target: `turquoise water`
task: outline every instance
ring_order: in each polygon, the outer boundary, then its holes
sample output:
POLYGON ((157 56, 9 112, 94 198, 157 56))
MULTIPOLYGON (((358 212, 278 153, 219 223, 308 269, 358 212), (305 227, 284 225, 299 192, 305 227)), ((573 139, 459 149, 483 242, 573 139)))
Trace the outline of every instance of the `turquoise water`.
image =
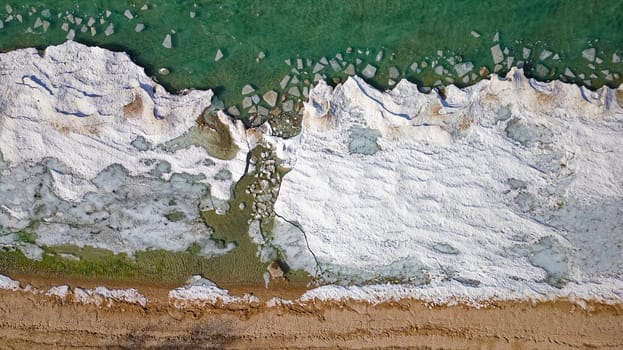
MULTIPOLYGON (((1 8, 0 50, 5 51, 22 47, 42 47, 63 42, 68 37, 80 42, 129 52, 135 61, 172 91, 188 88, 212 88, 227 106, 235 105, 245 113, 241 88, 250 83, 259 95, 273 88, 287 101, 304 98, 304 88, 314 81, 314 67, 324 56, 327 64, 319 73, 329 81, 338 81, 353 73, 361 74, 367 64, 373 64, 377 73, 367 80, 381 88, 391 88, 393 82, 405 77, 424 86, 451 84, 470 85, 488 73, 480 68, 505 73, 510 65, 523 64, 529 74, 543 80, 560 79, 597 87, 606 84, 614 87, 622 82, 623 65, 616 58, 623 55, 623 0, 581 2, 528 0, 524 1, 412 1, 316 1, 312 2, 277 0, 269 1, 89 1, 46 0, 42 1, 11 1, 1 8), (496 35, 504 58, 497 68, 492 53, 496 35), (458 74, 454 66, 460 62, 471 62, 473 69, 465 75, 458 74), (596 59, 591 63, 582 54, 583 50, 595 48, 596 59), (286 74, 297 79, 282 88, 280 83, 286 74), (164 48, 163 43, 167 34, 171 35, 171 48, 164 48), (167 76, 157 73, 163 66, 171 72, 167 76), (304 67, 293 73, 298 58, 304 67), (218 49, 224 56, 215 62, 218 49), (138 23, 144 25, 144 30, 136 32, 138 23), (111 24, 114 33, 105 33, 111 24), (524 60, 524 49, 531 50, 524 60), (568 67, 573 74, 563 75, 568 67), (294 85, 297 89, 285 94, 294 85), (376 61, 379 51, 383 57, 376 61)), ((272 110, 271 106, 262 101, 256 105, 272 110)))

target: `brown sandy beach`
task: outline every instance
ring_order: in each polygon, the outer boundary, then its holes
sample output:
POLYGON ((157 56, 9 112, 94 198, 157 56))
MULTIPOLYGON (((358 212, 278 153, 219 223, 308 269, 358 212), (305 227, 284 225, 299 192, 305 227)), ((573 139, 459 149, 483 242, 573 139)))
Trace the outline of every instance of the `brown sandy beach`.
MULTIPOLYGON (((107 285, 112 288, 135 287, 150 300, 146 308, 132 304, 116 303, 110 308, 75 303, 32 293, 0 291, 0 349, 162 348, 404 348, 427 349, 623 349, 623 305, 608 305, 589 302, 585 309, 564 299, 553 302, 497 302, 481 309, 463 305, 451 306, 432 306, 415 299, 376 305, 352 301, 299 304, 268 307, 264 305, 234 305, 178 309, 168 304, 167 293, 171 286, 107 285)), ((252 291, 264 302, 274 296, 294 298, 303 291, 280 286, 267 290, 259 286, 228 286, 234 295, 252 291)), ((61 282, 22 276, 21 281, 42 289, 61 282)), ((95 282, 71 281, 71 286, 93 287, 95 282)))

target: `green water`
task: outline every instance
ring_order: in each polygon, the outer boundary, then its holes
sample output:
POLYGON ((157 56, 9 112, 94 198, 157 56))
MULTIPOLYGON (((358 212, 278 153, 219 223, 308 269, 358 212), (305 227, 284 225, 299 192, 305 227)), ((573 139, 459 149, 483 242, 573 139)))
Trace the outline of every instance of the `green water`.
MULTIPOLYGON (((91 1, 46 0, 42 1, 11 1, 0 4, 0 52, 25 47, 43 48, 65 41, 68 36, 79 42, 126 52, 152 76, 172 91, 188 88, 213 89, 226 106, 236 106, 246 119, 249 107, 243 108, 242 87, 249 83, 257 90, 248 96, 275 89, 281 97, 275 108, 262 101, 255 104, 271 111, 259 119, 252 114, 250 120, 270 120, 282 135, 291 135, 299 131, 300 117, 295 114, 304 90, 314 82, 314 68, 323 58, 327 60, 319 74, 330 82, 342 80, 352 73, 360 75, 368 63, 377 68, 376 75, 366 80, 380 88, 391 88, 390 78, 395 81, 406 78, 423 86, 454 84, 461 86, 473 84, 488 73, 480 68, 503 73, 508 70, 508 57, 513 57, 512 66, 522 60, 527 73, 542 80, 560 79, 597 88, 603 85, 617 86, 622 82, 623 64, 612 58, 623 56, 623 0, 597 1, 553 1, 531 0, 435 1, 413 0, 371 1, 232 1, 91 1), (497 68, 494 62, 491 49, 497 32, 504 60, 497 68), (464 76, 457 74, 454 65, 460 62, 472 62, 474 68, 464 76), (590 63, 581 52, 594 47, 597 59, 590 63), (280 83, 286 75, 299 81, 281 87, 280 83), (171 35, 172 48, 165 48, 162 44, 167 34, 171 35), (168 68, 170 75, 158 74, 159 68, 168 68), (215 62, 217 50, 223 51, 223 58, 215 62), (295 86, 301 96, 286 92, 295 86), (286 111, 287 102, 293 102, 294 111, 286 111), (390 68, 397 69, 398 76, 390 77, 390 68), (115 33, 104 34, 112 23, 115 33), (134 30, 139 23, 145 26, 139 33, 134 30), (299 58, 304 67, 295 70, 299 58), (574 76, 563 75, 568 67, 574 76), (384 53, 382 59, 376 60, 378 52, 384 53), (123 14, 130 10, 132 20, 123 14), (339 65, 334 70, 331 58, 339 65), (531 53, 524 59, 524 49, 531 53), (261 51, 266 57, 258 60, 261 51), (552 55, 542 55, 547 49, 552 55)), ((0 253, 0 265, 5 271, 76 275, 100 279, 165 279, 171 282, 181 282, 190 274, 199 273, 217 281, 249 281, 261 284, 266 265, 256 257, 257 248, 248 236, 249 208, 221 216, 206 211, 203 218, 216 232, 213 238, 238 244, 232 253, 216 258, 203 258, 192 251, 175 253, 160 251, 140 252, 133 258, 71 247, 49 247, 42 262, 29 261, 19 252, 0 253), (65 259, 56 253, 71 253, 82 258, 79 262, 65 259)), ((250 209, 252 200, 241 194, 232 203, 232 209, 244 201, 250 209)), ((306 284, 310 277, 300 271, 289 276, 306 284)), ((240 191, 252 180, 249 176, 236 186, 240 191)), ((20 239, 30 243, 37 238, 23 234, 20 239)))
MULTIPOLYGON (((613 53, 623 57, 623 1, 543 1, 539 0, 429 1, 420 0, 368 1, 232 1, 88 1, 47 0, 43 1, 9 1, 12 12, 0 7, 0 17, 5 23, 0 32, 0 50, 5 51, 21 47, 42 47, 63 42, 68 34, 62 27, 65 22, 68 30, 74 29, 76 41, 129 52, 135 60, 172 91, 188 88, 213 88, 226 105, 236 105, 242 110, 241 88, 250 82, 260 93, 273 89, 280 90, 279 81, 294 68, 283 62, 289 58, 295 67, 297 58, 310 59, 313 65, 300 70, 298 87, 303 90, 305 77, 313 82, 312 66, 322 57, 334 58, 339 52, 347 63, 363 62, 355 67, 358 74, 370 62, 378 68, 375 78, 367 80, 380 88, 389 88, 388 69, 394 65, 400 73, 396 80, 405 77, 422 85, 446 84, 469 85, 480 79, 477 75, 481 66, 495 71, 491 50, 494 35, 499 32, 500 47, 514 58, 513 65, 522 59, 524 47, 532 50, 525 63, 527 72, 543 80, 558 79, 568 66, 576 77, 562 77, 566 80, 597 87, 604 84, 616 86, 622 82, 623 64, 612 62, 613 53), (474 62, 474 70, 465 81, 456 76, 452 61, 474 62), (594 46, 601 61, 590 68, 581 51, 594 46), (96 35, 92 36, 90 28, 81 33, 90 16, 94 18, 96 35), (409 69, 412 62, 427 62, 428 67, 414 72, 409 69), (162 43, 167 33, 172 35, 172 49, 163 48, 162 43), (34 28, 37 18, 50 22, 47 32, 41 26, 34 28), (172 74, 165 76, 156 74, 160 67, 167 67, 172 74), (538 57, 545 48, 553 54, 542 61, 538 57), (547 74, 537 74, 536 67, 540 63, 547 68, 547 74), (433 71, 438 64, 448 71, 440 76, 433 71), (83 19, 81 24, 71 23, 67 14, 83 19), (103 33, 112 22, 115 33, 108 36, 103 33), (219 48, 225 56, 216 63, 215 56, 219 48), (375 54, 383 50, 383 59, 376 63, 375 54), (146 28, 139 33, 134 30, 140 22, 146 28), (133 20, 123 16, 126 9, 132 13, 133 20), (257 62, 259 52, 265 52, 265 58, 257 62), (49 19, 41 12, 50 9, 49 19), (471 30, 481 35, 477 38, 471 35, 471 30), (14 18, 19 12, 22 22, 14 18), (140 10, 147 3, 148 10, 140 10), (112 11, 106 18, 106 10, 112 11)), ((328 65, 322 73, 330 80, 347 76, 344 71, 336 72, 328 65)), ((508 69, 505 60, 499 70, 502 74, 508 69)))

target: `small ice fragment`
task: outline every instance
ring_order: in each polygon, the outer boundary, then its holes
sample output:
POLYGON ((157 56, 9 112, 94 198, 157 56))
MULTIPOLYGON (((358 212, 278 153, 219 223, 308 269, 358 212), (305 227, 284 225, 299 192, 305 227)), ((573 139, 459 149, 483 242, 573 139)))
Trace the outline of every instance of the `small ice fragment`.
POLYGON ((227 110, 227 112, 231 115, 235 117, 240 116, 240 112, 236 105, 229 107, 227 110))
POLYGON ((75 32, 74 29, 70 29, 66 37, 67 40, 73 40, 75 36, 75 32))
POLYGON ((494 43, 495 42, 499 42, 499 32, 496 32, 493 38, 494 43))
POLYGON ((455 71, 456 71, 459 78, 462 77, 468 73, 472 70, 474 66, 472 62, 463 62, 465 63, 461 63, 454 66, 455 71))
POLYGON ((107 36, 109 36, 113 34, 114 32, 114 27, 112 23, 106 28, 106 29, 104 33, 107 36))
POLYGON ((264 59, 266 55, 265 52, 261 51, 258 53, 258 57, 256 57, 260 60, 263 60, 264 59))
POLYGON ((427 68, 428 66, 428 62, 424 61, 423 60, 420 64, 421 67, 423 68, 427 68))
POLYGON ((49 22, 45 20, 43 22, 43 30, 45 33, 48 29, 50 25, 50 22, 49 22))
POLYGON ((80 30, 82 33, 86 33, 88 31, 88 27, 86 25, 82 25, 80 30))
POLYGON ((315 76, 314 77, 313 81, 316 82, 320 81, 324 78, 318 73, 317 73, 313 75, 315 76))
POLYGON ((249 84, 248 84, 244 86, 241 91, 242 95, 246 95, 250 94, 256 90, 249 84))
POLYGON ((524 47, 523 50, 523 58, 524 60, 528 59, 531 53, 531 49, 527 48, 524 47))
POLYGON ((323 65, 327 65, 328 64, 328 60, 324 57, 323 57, 319 60, 323 65))
POLYGON ((195 18, 196 16, 196 12, 192 11, 189 13, 190 18, 195 18))
POLYGON ((397 83, 392 79, 389 79, 388 82, 388 86, 393 86, 397 83))
POLYGON ((103 18, 100 18, 99 22, 101 23, 99 24, 103 24, 107 21, 103 18))
POLYGON ((596 69, 595 65, 591 63, 590 62, 587 66, 591 69, 593 70, 596 69))
POLYGON ((90 30, 92 36, 95 36, 97 32, 95 27, 91 27, 90 30))
POLYGON ((221 50, 222 49, 218 49, 216 54, 215 57, 215 61, 218 61, 223 58, 224 55, 223 54, 221 50))
POLYGON ((362 75, 366 78, 370 79, 374 77, 376 73, 376 67, 373 66, 369 64, 368 63, 362 72, 362 75))
POLYGON ((508 57, 507 58, 507 68, 510 69, 513 63, 514 59, 514 57, 510 56, 508 57))
POLYGON ((143 23, 138 23, 135 27, 135 32, 140 32, 144 30, 145 26, 143 23))
POLYGON ((560 61, 560 57, 559 54, 556 53, 552 58, 552 60, 558 61, 559 59, 560 61))
POLYGON ((442 57, 443 57, 443 51, 441 50, 437 50, 437 56, 442 57))
POLYGON ((314 74, 322 70, 325 66, 318 62, 314 66, 312 74, 313 73, 314 74))
POLYGON ((278 96, 278 94, 276 91, 272 90, 271 90, 267 92, 262 96, 264 100, 270 107, 274 107, 276 104, 278 96))
POLYGON ((5 9, 7 13, 7 14, 11 14, 13 10, 12 7, 8 4, 5 5, 5 9))
POLYGON ((296 68, 292 68, 291 71, 294 75, 296 75, 300 74, 298 70, 296 68))
POLYGON ((601 57, 596 57, 595 59, 595 63, 598 64, 599 64, 603 63, 603 59, 599 58, 601 57))
POLYGON ((309 96, 309 89, 306 85, 305 87, 303 87, 302 93, 305 98, 308 98, 309 96))
POLYGON ((306 65, 307 67, 311 67, 312 63, 312 60, 308 58, 306 58, 306 65))
POLYGON ((612 81, 613 80, 613 76, 612 74, 608 74, 603 78, 608 81, 612 81))
POLYGON ((552 55, 552 52, 546 49, 544 50, 543 50, 539 56, 539 60, 542 61, 546 60, 548 58, 552 55))
POLYGON ((144 4, 140 9, 143 11, 145 11, 149 9, 148 5, 146 4, 144 4))
POLYGON ((479 38, 480 36, 480 34, 479 33, 475 31, 471 31, 470 35, 471 34, 474 38, 479 38))
POLYGON ((75 18, 75 22, 78 26, 79 25, 82 23, 82 18, 77 17, 75 18))
POLYGON ((41 20, 38 16, 33 26, 33 28, 37 28, 43 25, 43 24, 41 20))
POLYGON ((383 56, 383 52, 382 50, 378 52, 375 58, 376 61, 379 62, 382 60, 383 56))
POLYGON ((363 61, 359 58, 357 58, 355 62, 357 65, 361 64, 362 62, 363 61))
POLYGON ((168 49, 170 49, 172 46, 172 42, 171 35, 169 34, 167 34, 164 39, 162 43, 162 46, 168 49))
POLYGON ((5 20, 7 23, 12 21, 14 17, 12 16, 14 15, 9 15, 9 16, 5 18, 5 20))
POLYGON ((289 58, 284 61, 288 66, 291 66, 291 59, 289 58))
POLYGON ((612 63, 619 63, 621 62, 621 58, 617 53, 613 53, 612 58, 612 63))
POLYGON ((66 18, 69 22, 73 24, 74 22, 75 24, 74 16, 72 14, 68 14, 66 17, 66 18))
POLYGON ((280 83, 280 85, 281 89, 285 89, 290 79, 290 77, 291 76, 287 75, 283 77, 280 83))
POLYGON ((262 116, 267 116, 269 111, 268 110, 268 109, 262 106, 258 106, 257 109, 259 115, 262 116))
POLYGON ((344 73, 351 76, 355 75, 355 68, 353 64, 352 63, 348 65, 344 71, 344 73))
POLYGON ((544 65, 539 63, 538 65, 537 63, 536 69, 537 75, 541 77, 544 77, 548 75, 550 71, 549 68, 544 65))
POLYGON ((49 18, 51 15, 51 13, 49 9, 45 9, 41 11, 41 15, 46 18, 49 18))
POLYGON ((416 62, 415 62, 411 64, 410 69, 414 72, 416 72, 418 67, 418 63, 416 62))
POLYGON ((69 27, 68 22, 67 24, 66 22, 62 24, 61 27, 62 30, 67 32, 69 29, 69 27))
POLYGON ((132 20, 134 17, 130 10, 128 9, 127 8, 124 12, 124 16, 130 20, 132 20))
POLYGON ((491 52, 493 60, 494 63, 497 64, 503 61, 504 57, 504 56, 499 44, 494 45, 496 46, 491 47, 491 52))
POLYGON ((336 60, 332 59, 331 58, 330 62, 332 69, 337 72, 341 70, 341 67, 336 60))
POLYGON ((510 52, 508 48, 505 48, 503 51, 505 55, 508 55, 510 52))
POLYGON ((297 66, 296 68, 300 70, 303 69, 303 60, 301 58, 297 58, 296 63, 297 61, 297 66))
POLYGON ((282 105, 282 110, 285 112, 292 112, 293 110, 293 101, 291 100, 286 100, 282 105))
POLYGON ((571 71, 569 67, 568 66, 565 70, 564 75, 571 78, 575 78, 575 74, 571 71))
POLYGON ((291 79, 290 84, 298 84, 299 82, 299 80, 297 76, 295 76, 291 79))
POLYGON ((105 12, 105 16, 108 18, 111 14, 111 11, 110 10, 106 10, 105 12))
POLYGON ((16 14, 15 17, 20 23, 23 21, 22 15, 20 14, 16 14))
POLYGON ((341 53, 337 53, 336 56, 337 59, 341 61, 343 60, 342 54, 341 53))
POLYGON ((497 72, 501 70, 502 69, 502 65, 500 64, 496 64, 494 67, 494 72, 497 72))
POLYGON ((242 105, 243 109, 246 109, 252 106, 253 102, 251 98, 249 97, 245 97, 242 101, 242 105))
POLYGON ((438 75, 443 75, 444 67, 440 65, 439 65, 434 68, 434 72, 438 75))
POLYGON ((466 84, 468 83, 470 79, 468 75, 467 75, 463 77, 462 81, 465 85, 466 84))
POLYGON ((95 24, 96 20, 92 17, 90 17, 87 23, 88 26, 91 27, 95 24))
POLYGON ((297 86, 293 86, 288 90, 288 94, 294 96, 299 97, 301 96, 300 91, 297 86))
POLYGON ((587 60, 594 63, 596 54, 596 49, 594 48, 590 48, 582 51, 582 56, 587 60))
POLYGON ((162 67, 164 68, 160 68, 158 72, 160 72, 158 73, 164 76, 169 75, 170 73, 169 69, 162 67))

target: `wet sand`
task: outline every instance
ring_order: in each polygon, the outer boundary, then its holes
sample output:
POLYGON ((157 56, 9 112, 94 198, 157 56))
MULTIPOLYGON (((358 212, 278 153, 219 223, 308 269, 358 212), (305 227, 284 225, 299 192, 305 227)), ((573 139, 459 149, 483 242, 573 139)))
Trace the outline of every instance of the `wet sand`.
MULTIPOLYGON (((623 305, 609 305, 590 303, 584 308, 565 300, 550 302, 497 302, 482 308, 463 306, 432 306, 415 299, 376 305, 352 301, 269 307, 263 305, 239 305, 196 307, 177 309, 169 304, 167 294, 170 286, 132 285, 151 300, 145 308, 138 305, 118 303, 109 308, 75 303, 32 293, 0 291, 0 349, 162 348, 395 348, 442 349, 623 349, 623 305)), ((252 291, 264 301, 275 295, 293 298, 303 290, 291 289, 285 284, 267 290, 252 286, 242 286, 230 290, 234 295, 252 291)), ((41 288, 61 284, 52 279, 26 278, 20 280, 41 288)), ((95 282, 71 281, 71 286, 93 287, 95 282)), ((128 288, 127 284, 105 284, 112 288, 128 288)))

